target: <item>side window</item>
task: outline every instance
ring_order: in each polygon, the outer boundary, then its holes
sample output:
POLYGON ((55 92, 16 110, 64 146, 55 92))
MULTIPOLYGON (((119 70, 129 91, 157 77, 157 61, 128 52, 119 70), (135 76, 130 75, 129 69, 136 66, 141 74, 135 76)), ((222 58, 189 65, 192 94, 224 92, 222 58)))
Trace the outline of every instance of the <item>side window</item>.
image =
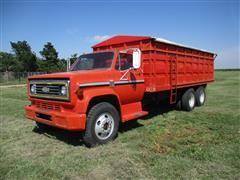
POLYGON ((120 70, 126 70, 132 67, 133 66, 132 63, 132 54, 126 53, 119 53, 117 61, 115 67, 115 69, 120 70))

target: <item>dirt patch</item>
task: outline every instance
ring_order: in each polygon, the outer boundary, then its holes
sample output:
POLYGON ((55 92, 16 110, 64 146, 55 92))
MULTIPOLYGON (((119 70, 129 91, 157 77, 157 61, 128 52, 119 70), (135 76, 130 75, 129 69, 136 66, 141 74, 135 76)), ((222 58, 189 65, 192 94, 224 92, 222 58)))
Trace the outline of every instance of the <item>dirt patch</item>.
POLYGON ((0 88, 6 88, 19 87, 24 87, 28 85, 26 84, 19 84, 17 85, 4 85, 0 86, 0 88))

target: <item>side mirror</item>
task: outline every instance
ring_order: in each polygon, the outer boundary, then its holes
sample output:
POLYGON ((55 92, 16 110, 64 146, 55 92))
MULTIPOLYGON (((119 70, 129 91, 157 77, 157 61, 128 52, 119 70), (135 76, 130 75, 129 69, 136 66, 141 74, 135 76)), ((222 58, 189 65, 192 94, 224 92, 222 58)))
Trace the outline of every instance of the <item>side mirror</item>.
POLYGON ((141 53, 140 49, 134 49, 133 52, 133 68, 135 69, 140 68, 141 64, 141 53))

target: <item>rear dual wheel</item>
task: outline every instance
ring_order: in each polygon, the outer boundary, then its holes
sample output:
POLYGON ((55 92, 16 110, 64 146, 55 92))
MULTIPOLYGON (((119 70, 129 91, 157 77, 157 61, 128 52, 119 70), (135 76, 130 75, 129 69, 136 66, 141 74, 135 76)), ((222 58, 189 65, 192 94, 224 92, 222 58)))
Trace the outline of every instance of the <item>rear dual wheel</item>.
POLYGON ((200 87, 196 90, 196 104, 197 106, 201 106, 204 105, 206 99, 206 95, 205 88, 202 86, 200 87))
POLYGON ((186 111, 192 111, 194 109, 196 101, 195 93, 194 89, 190 88, 192 89, 189 89, 183 94, 182 99, 182 109, 186 111))
POLYGON ((206 99, 206 95, 205 88, 202 86, 200 86, 195 92, 193 88, 188 89, 183 95, 177 103, 176 105, 178 109, 180 108, 186 111, 192 111, 195 107, 196 106, 200 106, 204 105, 206 99))

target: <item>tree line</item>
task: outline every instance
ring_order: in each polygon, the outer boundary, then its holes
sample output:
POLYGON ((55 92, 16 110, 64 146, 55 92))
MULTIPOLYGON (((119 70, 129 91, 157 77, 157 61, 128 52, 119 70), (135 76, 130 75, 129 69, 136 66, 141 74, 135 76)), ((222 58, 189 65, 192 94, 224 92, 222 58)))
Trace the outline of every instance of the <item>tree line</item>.
MULTIPOLYGON (((27 42, 28 41, 18 41, 16 42, 10 42, 11 47, 13 53, 1 52, 0 53, 0 72, 45 72, 49 73, 54 72, 61 72, 66 71, 67 67, 67 60, 63 58, 59 58, 57 50, 56 50, 51 42, 47 42, 39 53, 40 53, 41 57, 37 57, 37 56, 32 50, 30 46, 27 42)), ((77 58, 77 52, 70 57, 70 59, 71 65, 77 58)))

